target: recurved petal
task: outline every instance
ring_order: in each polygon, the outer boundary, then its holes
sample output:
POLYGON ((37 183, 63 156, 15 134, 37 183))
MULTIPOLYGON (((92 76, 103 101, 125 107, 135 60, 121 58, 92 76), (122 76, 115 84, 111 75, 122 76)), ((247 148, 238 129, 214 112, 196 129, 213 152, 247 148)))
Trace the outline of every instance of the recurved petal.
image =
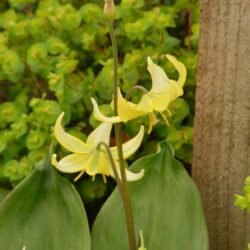
POLYGON ((87 139, 86 143, 89 145, 94 146, 92 147, 97 147, 100 142, 103 142, 109 145, 111 129, 112 129, 112 125, 111 123, 107 123, 103 122, 105 123, 101 123, 96 129, 91 132, 87 139))
POLYGON ((93 106, 93 110, 94 118, 97 120, 104 122, 114 123, 118 123, 121 122, 121 118, 118 116, 108 117, 102 114, 100 110, 99 109, 98 105, 94 98, 91 97, 91 99, 93 106))
POLYGON ((127 169, 125 170, 127 179, 130 183, 131 182, 136 181, 140 179, 144 176, 144 169, 143 169, 138 173, 134 173, 130 171, 127 169))
MULTIPOLYGON (((143 169, 138 173, 134 173, 130 171, 127 169, 125 169, 125 170, 127 181, 131 182, 136 181, 140 179, 144 176, 144 169, 143 169)), ((120 171, 121 170, 117 169, 118 174, 120 179, 121 179, 120 172, 120 171)), ((111 171, 111 175, 114 179, 115 178, 114 175, 113 171, 111 171)), ((118 166, 118 164, 116 161, 116 165, 118 166)))
POLYGON ((85 169, 86 164, 89 160, 89 156, 92 154, 71 154, 63 158, 58 162, 57 160, 57 156, 58 155, 54 154, 51 159, 51 164, 56 167, 56 168, 62 172, 67 173, 73 173, 77 172, 82 171, 85 169))
POLYGON ((166 55, 167 59, 174 65, 179 74, 179 78, 177 82, 182 88, 186 80, 186 77, 187 73, 185 65, 179 61, 174 57, 170 55, 166 55))
MULTIPOLYGON (((129 158, 131 155, 135 153, 140 146, 144 135, 144 126, 141 126, 140 130, 136 136, 128 141, 122 145, 123 150, 124 158, 125 159, 129 158)), ((118 160, 117 147, 111 147, 110 149, 114 160, 118 160)))
POLYGON ((147 68, 150 73, 152 80, 152 86, 151 91, 161 94, 161 93, 165 92, 166 85, 168 84, 170 80, 169 79, 164 71, 161 67, 154 63, 150 57, 148 57, 148 66, 147 68))
POLYGON ((170 102, 183 95, 184 91, 183 92, 183 88, 177 81, 173 80, 170 80, 170 85, 169 89, 170 97, 170 102))
POLYGON ((65 132, 62 126, 62 119, 64 115, 64 113, 63 111, 57 119, 54 130, 54 133, 57 140, 64 148, 72 152, 77 153, 87 153, 91 151, 92 150, 91 147, 77 138, 65 132))

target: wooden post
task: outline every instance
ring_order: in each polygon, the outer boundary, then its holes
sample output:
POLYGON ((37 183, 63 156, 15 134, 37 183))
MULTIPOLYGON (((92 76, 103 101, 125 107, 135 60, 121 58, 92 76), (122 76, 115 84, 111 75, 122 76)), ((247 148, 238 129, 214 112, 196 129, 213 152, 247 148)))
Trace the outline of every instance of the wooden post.
POLYGON ((192 171, 194 179, 200 190, 209 230, 210 250, 247 250, 247 244, 250 240, 250 215, 233 206, 234 200, 233 195, 241 192, 245 177, 250 174, 250 0, 201 0, 201 30, 199 48, 198 76, 197 82, 194 150, 192 171))

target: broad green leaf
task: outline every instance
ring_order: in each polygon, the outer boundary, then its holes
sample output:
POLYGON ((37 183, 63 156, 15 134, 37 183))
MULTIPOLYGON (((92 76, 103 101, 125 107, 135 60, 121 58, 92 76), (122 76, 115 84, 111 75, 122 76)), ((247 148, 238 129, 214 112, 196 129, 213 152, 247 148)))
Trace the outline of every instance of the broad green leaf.
POLYGON ((17 250, 17 249, 38 250, 90 250, 90 238, 87 220, 84 208, 78 194, 71 184, 52 170, 49 165, 49 157, 40 162, 30 176, 20 183, 2 202, 0 206, 0 249, 17 250))
POLYGON ((13 186, 15 186, 22 180, 27 176, 28 176, 31 171, 33 168, 32 162, 25 156, 19 161, 13 159, 6 162, 3 167, 3 173, 4 177, 7 177, 13 186))
POLYGON ((0 187, 0 203, 9 192, 9 190, 4 188, 0 187))
POLYGON ((31 150, 28 155, 28 159, 33 163, 31 164, 36 164, 34 163, 38 162, 44 158, 47 154, 47 149, 42 147, 40 148, 35 150, 31 150))
MULTIPOLYGON (((165 141, 160 144, 159 152, 142 158, 133 164, 131 168, 135 173, 144 167, 146 175, 140 180, 133 183, 129 183, 129 187, 131 196, 136 230, 138 240, 139 230, 143 230, 144 240, 146 249, 155 250, 208 250, 208 245, 207 230, 201 205, 199 194, 195 185, 183 167, 181 163, 174 159, 173 148, 165 141)), ((114 249, 125 250, 129 249, 128 245, 126 227, 122 202, 117 188, 104 205, 98 215, 93 227, 92 236, 92 250, 107 250, 114 249)))

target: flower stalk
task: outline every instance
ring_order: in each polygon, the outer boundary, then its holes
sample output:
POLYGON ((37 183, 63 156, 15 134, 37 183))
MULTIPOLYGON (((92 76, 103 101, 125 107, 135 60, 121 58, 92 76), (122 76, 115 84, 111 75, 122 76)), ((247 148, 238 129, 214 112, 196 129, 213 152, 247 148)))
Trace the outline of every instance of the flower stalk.
MULTIPOLYGON (((135 235, 134 222, 132 210, 132 206, 128 188, 127 178, 126 177, 124 160, 122 146, 122 123, 118 123, 116 124, 115 125, 115 131, 116 143, 119 160, 121 179, 122 184, 123 188, 121 195, 123 201, 127 226, 128 237, 130 250, 136 250, 136 239, 135 235)), ((113 21, 109 21, 109 22, 111 42, 113 42, 112 43, 114 66, 113 92, 114 98, 113 96, 114 104, 114 113, 117 117, 118 113, 118 90, 117 92, 118 84, 118 55, 116 39, 114 30, 113 21)))
POLYGON ((127 101, 129 100, 131 96, 134 91, 139 90, 145 94, 148 92, 147 89, 146 89, 142 86, 138 85, 134 85, 136 86, 131 87, 128 91, 125 98, 127 101))

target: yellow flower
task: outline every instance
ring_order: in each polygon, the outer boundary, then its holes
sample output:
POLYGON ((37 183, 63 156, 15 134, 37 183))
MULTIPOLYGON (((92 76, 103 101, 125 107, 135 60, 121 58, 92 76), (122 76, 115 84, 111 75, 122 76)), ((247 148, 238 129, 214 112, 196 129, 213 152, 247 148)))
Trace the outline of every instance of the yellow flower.
POLYGON ((122 122, 126 122, 133 119, 144 115, 149 114, 150 118, 150 124, 149 133, 151 132, 152 128, 157 122, 157 120, 153 112, 156 111, 160 113, 164 120, 168 123, 168 122, 163 112, 166 110, 170 102, 171 102, 183 94, 183 86, 186 79, 186 69, 183 63, 180 62, 170 55, 166 55, 167 59, 174 65, 177 70, 179 74, 179 78, 177 81, 169 79, 163 69, 153 62, 149 56, 148 59, 148 66, 147 68, 151 76, 152 80, 152 86, 151 90, 144 94, 138 104, 135 104, 131 102, 126 100, 122 95, 120 90, 118 87, 118 116, 108 117, 102 114, 99 109, 95 99, 91 98, 94 108, 94 117, 98 120, 105 122, 115 123, 122 122))
MULTIPOLYGON (((70 173, 81 172, 74 180, 78 180, 85 172, 94 178, 96 174, 102 174, 105 181, 105 176, 110 176, 115 177, 109 160, 105 148, 99 144, 103 142, 109 145, 111 129, 112 129, 112 123, 103 123, 96 128, 87 138, 86 143, 75 137, 65 132, 61 124, 64 113, 61 113, 56 122, 54 131, 56 139, 63 147, 73 153, 65 157, 58 162, 56 158, 56 153, 52 157, 52 164, 59 170, 66 173, 70 173)), ((126 159, 132 155, 139 147, 142 141, 144 133, 144 128, 145 127, 141 126, 139 133, 133 138, 128 141, 122 145, 124 155, 124 159, 126 159)), ((141 178, 144 174, 143 170, 140 172, 135 174, 126 169, 126 172, 128 181, 135 181, 141 178)), ((119 167, 119 163, 117 151, 117 147, 110 147, 110 150, 117 168, 119 167)), ((118 168, 118 173, 120 172, 118 168)))

